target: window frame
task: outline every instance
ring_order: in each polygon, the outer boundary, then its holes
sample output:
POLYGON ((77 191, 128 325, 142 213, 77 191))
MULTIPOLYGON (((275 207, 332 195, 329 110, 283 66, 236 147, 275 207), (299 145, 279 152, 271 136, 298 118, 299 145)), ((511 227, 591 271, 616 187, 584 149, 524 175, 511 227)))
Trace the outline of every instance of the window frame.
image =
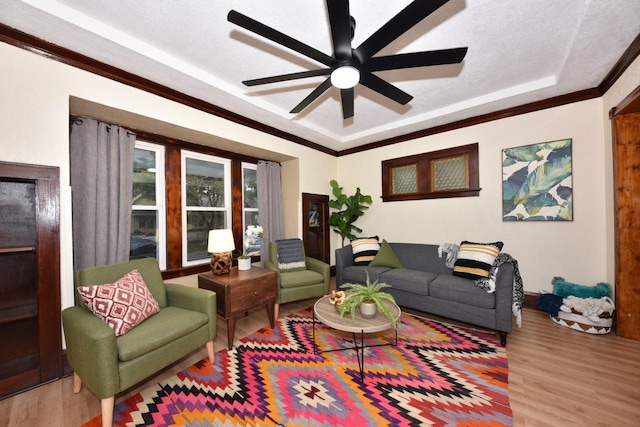
POLYGON ((481 189, 479 185, 478 143, 466 145, 387 160, 382 162, 382 198, 383 202, 427 199, 478 196, 481 189), (466 156, 466 175, 467 187, 459 189, 434 190, 433 161, 458 157, 466 156), (393 180, 393 169, 399 167, 410 166, 415 164, 417 174, 416 178, 417 192, 394 194, 392 190, 393 180))
POLYGON ((155 211, 157 215, 157 260, 161 270, 165 270, 167 262, 167 223, 166 200, 165 157, 165 146, 138 139, 135 143, 134 149, 151 151, 155 153, 156 185, 156 205, 136 205, 132 203, 132 211, 155 211))
POLYGON ((181 175, 181 192, 182 234, 181 238, 182 246, 182 267, 199 266, 210 262, 210 256, 190 261, 188 259, 187 213, 190 211, 215 212, 225 212, 225 223, 224 228, 232 228, 232 220, 231 159, 221 157, 183 149, 180 150, 181 166, 180 177, 181 175), (187 159, 193 159, 213 163, 222 164, 224 168, 223 170, 224 182, 224 207, 219 207, 187 206, 186 176, 187 172, 186 167, 187 159))
POLYGON ((209 264, 204 263, 186 267, 182 263, 182 223, 181 152, 185 150, 219 157, 231 160, 232 215, 230 224, 234 235, 236 246, 241 248, 242 236, 242 213, 241 162, 258 164, 259 158, 222 149, 213 145, 203 145, 134 128, 129 129, 137 134, 137 140, 144 141, 164 147, 164 169, 165 189, 166 193, 164 198, 166 215, 166 267, 162 271, 162 276, 164 280, 202 273, 210 270, 209 264))

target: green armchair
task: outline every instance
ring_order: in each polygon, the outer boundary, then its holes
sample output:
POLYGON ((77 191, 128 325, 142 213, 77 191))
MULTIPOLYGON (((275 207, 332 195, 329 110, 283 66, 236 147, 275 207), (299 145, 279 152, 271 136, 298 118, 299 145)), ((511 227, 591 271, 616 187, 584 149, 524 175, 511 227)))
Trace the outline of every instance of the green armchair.
POLYGON ((185 356, 205 344, 210 362, 214 362, 214 342, 216 335, 216 294, 211 291, 174 284, 164 283, 156 259, 149 258, 75 271, 75 287, 112 283, 134 269, 139 271, 149 290, 158 303, 160 311, 145 320, 123 335, 117 337, 113 330, 106 323, 91 312, 77 293, 75 306, 64 309, 62 315, 69 364, 74 369, 74 393, 80 392, 83 383, 101 400, 102 426, 111 426, 116 394, 131 387, 185 356))
POLYGON ((297 269, 293 271, 280 270, 278 266, 278 247, 277 242, 269 242, 269 259, 264 264, 265 268, 278 272, 278 299, 276 302, 274 310, 274 318, 277 319, 279 314, 279 304, 301 300, 324 295, 329 294, 330 272, 330 266, 322 261, 309 257, 304 256, 306 267, 305 269, 297 269))

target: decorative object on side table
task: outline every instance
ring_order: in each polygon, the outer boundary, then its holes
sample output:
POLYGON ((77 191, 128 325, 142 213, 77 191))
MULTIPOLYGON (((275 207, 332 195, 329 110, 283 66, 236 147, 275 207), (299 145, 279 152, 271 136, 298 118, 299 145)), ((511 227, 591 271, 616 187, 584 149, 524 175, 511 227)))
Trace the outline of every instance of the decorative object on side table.
POLYGON ((262 243, 262 238, 264 234, 263 227, 259 225, 248 225, 245 232, 245 236, 243 245, 244 251, 249 255, 260 255, 262 243))
POLYGON ((230 271, 232 263, 232 253, 235 249, 235 245, 233 235, 231 229, 216 229, 209 231, 208 242, 208 252, 212 253, 211 266, 212 273, 216 275, 228 274, 230 271))
POLYGON ((355 318, 355 310, 359 308, 363 318, 374 318, 378 309, 387 317, 394 328, 397 328, 397 320, 385 303, 386 300, 395 303, 394 297, 389 293, 382 291, 383 288, 390 287, 390 285, 376 281, 371 283, 368 271, 366 274, 366 285, 351 283, 342 284, 342 288, 347 290, 345 299, 340 305, 339 310, 341 317, 350 312, 352 318, 355 318))
POLYGON ((245 250, 238 255, 238 270, 243 271, 250 270, 251 268, 251 257, 248 252, 245 250))

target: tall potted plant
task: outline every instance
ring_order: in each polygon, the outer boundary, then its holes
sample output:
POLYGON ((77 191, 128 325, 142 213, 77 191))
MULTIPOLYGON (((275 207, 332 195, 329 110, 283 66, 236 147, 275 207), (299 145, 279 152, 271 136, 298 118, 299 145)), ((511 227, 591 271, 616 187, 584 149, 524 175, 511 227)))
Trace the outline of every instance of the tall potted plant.
POLYGON ((331 180, 332 193, 335 198, 329 201, 329 208, 336 210, 329 216, 329 223, 333 228, 342 238, 342 247, 346 238, 352 240, 356 237, 354 231, 360 233, 362 229, 354 225, 354 222, 361 217, 372 203, 372 199, 370 195, 363 195, 358 187, 354 195, 348 196, 343 193, 343 187, 340 187, 336 180, 331 180))

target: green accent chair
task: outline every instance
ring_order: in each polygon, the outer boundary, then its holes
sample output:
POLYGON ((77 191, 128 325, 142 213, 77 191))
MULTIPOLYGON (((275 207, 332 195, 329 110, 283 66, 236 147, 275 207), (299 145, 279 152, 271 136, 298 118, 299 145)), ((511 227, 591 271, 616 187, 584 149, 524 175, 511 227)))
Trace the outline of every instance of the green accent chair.
POLYGON ((175 284, 164 283, 157 261, 153 257, 121 263, 75 271, 75 287, 112 283, 134 269, 138 270, 161 310, 138 325, 122 336, 116 337, 115 333, 104 321, 93 315, 75 290, 75 305, 61 311, 67 349, 68 362, 74 371, 74 393, 79 393, 83 383, 101 400, 103 426, 112 426, 115 395, 128 389, 182 358, 203 345, 207 348, 209 362, 214 363, 214 341, 217 333, 216 316, 216 294, 212 291, 175 284))
POLYGON ((278 299, 275 305, 274 312, 274 317, 277 321, 279 313, 279 304, 296 301, 315 297, 319 297, 329 293, 330 275, 330 266, 326 263, 317 259, 305 256, 306 269, 296 269, 291 271, 285 270, 280 270, 278 266, 278 246, 276 242, 270 242, 268 247, 269 251, 269 260, 265 261, 264 267, 278 273, 278 299))

